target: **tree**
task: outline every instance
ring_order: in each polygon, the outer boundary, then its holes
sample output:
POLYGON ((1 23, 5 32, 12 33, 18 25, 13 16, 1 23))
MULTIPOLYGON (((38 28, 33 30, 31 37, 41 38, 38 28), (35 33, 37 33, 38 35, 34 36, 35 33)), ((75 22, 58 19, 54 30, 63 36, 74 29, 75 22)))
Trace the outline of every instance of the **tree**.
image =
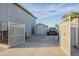
POLYGON ((71 12, 70 14, 71 18, 75 18, 79 17, 79 15, 78 17, 79 13, 77 12, 71 12))
POLYGON ((72 12, 68 13, 70 14, 66 14, 62 17, 65 18, 68 16, 72 16, 70 17, 74 18, 78 17, 79 13, 74 11, 72 12))

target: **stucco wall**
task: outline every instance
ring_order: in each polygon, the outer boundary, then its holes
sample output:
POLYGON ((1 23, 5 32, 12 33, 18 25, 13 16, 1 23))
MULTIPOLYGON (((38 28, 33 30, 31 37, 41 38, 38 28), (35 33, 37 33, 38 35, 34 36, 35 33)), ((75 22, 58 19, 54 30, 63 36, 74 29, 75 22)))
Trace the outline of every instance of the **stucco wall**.
POLYGON ((9 22, 7 21, 11 22, 22 23, 23 24, 24 22, 25 26, 25 32, 27 33, 27 37, 29 37, 31 34, 31 29, 33 24, 35 24, 35 18, 34 18, 22 9, 16 5, 14 4, 0 4, 0 21, 2 21, 9 22))
POLYGON ((73 18, 69 17, 71 18, 67 18, 64 20, 68 19, 69 20, 62 22, 63 23, 59 24, 59 28, 60 40, 60 45, 63 50, 64 50, 67 55, 70 55, 70 52, 71 48, 70 50, 71 46, 78 46, 78 42, 79 38, 78 33, 79 35, 79 28, 78 30, 79 26, 78 28, 79 20, 79 18, 73 18))
POLYGON ((62 22, 59 26, 59 32, 60 42, 60 46, 67 55, 70 55, 70 27, 69 22, 62 22))

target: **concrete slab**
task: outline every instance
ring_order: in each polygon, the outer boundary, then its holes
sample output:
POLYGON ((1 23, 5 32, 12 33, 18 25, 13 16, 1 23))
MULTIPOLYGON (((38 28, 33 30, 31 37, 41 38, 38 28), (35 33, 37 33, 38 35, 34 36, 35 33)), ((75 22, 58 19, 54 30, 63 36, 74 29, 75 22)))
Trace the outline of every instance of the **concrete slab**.
POLYGON ((40 48, 36 50, 33 54, 33 56, 66 56, 66 55, 62 49, 58 47, 48 47, 50 48, 42 47, 44 48, 40 48))
POLYGON ((32 36, 30 39, 26 40, 28 41, 20 45, 18 45, 10 49, 8 49, 4 51, 0 52, 0 55, 5 56, 65 56, 65 54, 63 50, 59 47, 59 45, 58 41, 57 36, 45 36, 47 35, 43 36, 34 36, 36 35, 32 36))
POLYGON ((8 49, 8 45, 6 44, 4 44, 0 43, 0 52, 5 50, 8 49))
POLYGON ((28 40, 24 43, 20 45, 15 46, 14 48, 36 48, 39 47, 37 48, 44 47, 58 47, 59 45, 57 36, 49 36, 45 35, 41 36, 37 36, 33 35, 30 39, 26 39, 28 40))
POLYGON ((38 48, 14 48, 10 49, 0 52, 0 56, 29 56, 38 48))
POLYGON ((75 48, 76 47, 71 47, 71 56, 79 56, 79 49, 75 48))
POLYGON ((40 48, 19 48, 9 49, 2 52, 0 52, 0 55, 3 56, 65 56, 65 54, 63 50, 61 48, 57 47, 44 47, 40 48))

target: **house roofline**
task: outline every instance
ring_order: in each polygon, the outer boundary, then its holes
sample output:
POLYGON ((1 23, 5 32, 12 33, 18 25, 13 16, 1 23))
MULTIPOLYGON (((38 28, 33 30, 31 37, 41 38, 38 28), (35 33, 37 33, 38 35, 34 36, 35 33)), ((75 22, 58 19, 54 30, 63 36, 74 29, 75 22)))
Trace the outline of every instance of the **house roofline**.
POLYGON ((49 27, 47 25, 40 23, 36 24, 39 25, 43 25, 47 27, 49 27))
POLYGON ((38 18, 36 17, 30 12, 23 7, 17 3, 13 3, 22 9, 29 14, 36 19, 38 18))

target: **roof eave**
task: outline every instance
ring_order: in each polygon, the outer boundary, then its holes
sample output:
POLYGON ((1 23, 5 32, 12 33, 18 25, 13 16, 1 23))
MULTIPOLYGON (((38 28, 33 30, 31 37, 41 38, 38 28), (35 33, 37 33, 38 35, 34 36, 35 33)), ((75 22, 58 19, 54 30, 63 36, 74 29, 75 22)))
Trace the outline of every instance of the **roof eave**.
POLYGON ((13 3, 18 6, 29 14, 36 19, 38 18, 36 17, 30 12, 17 3, 13 3))

